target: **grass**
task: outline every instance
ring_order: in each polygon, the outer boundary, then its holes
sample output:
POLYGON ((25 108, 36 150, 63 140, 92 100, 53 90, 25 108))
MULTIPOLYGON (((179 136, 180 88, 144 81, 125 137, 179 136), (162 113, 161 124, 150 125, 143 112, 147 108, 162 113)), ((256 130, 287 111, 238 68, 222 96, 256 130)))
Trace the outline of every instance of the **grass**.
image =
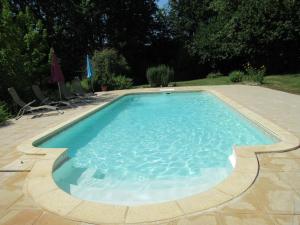
POLYGON ((264 82, 263 86, 270 88, 287 92, 296 94, 300 94, 300 74, 288 74, 284 75, 278 75, 266 76, 264 82))
MULTIPOLYGON (((273 75, 267 76, 264 78, 264 82, 262 86, 282 91, 296 94, 300 94, 300 74, 287 74, 283 75, 273 75)), ((209 78, 199 79, 187 81, 182 81, 176 82, 176 86, 192 86, 213 85, 226 85, 233 84, 226 75, 221 77, 213 78, 209 78)), ((150 87, 147 85, 141 85, 140 86, 136 86, 133 88, 150 87)))
POLYGON ((198 79, 196 80, 184 81, 176 82, 176 86, 193 86, 210 85, 223 85, 232 84, 232 82, 225 76, 221 76, 223 77, 211 78, 198 79))

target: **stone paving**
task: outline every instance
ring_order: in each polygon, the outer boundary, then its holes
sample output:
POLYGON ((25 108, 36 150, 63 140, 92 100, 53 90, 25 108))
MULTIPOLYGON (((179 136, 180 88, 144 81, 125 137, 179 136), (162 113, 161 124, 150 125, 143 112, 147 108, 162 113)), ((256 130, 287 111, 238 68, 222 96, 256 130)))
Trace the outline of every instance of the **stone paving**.
MULTIPOLYGON (((259 174, 255 182, 248 190, 238 197, 218 207, 196 214, 170 221, 155 223, 153 224, 176 225, 255 225, 300 225, 300 148, 292 151, 283 153, 267 153, 258 155, 260 166, 259 174)), ((24 181, 33 165, 41 156, 28 156, 17 151, 15 147, 25 140, 32 137, 77 115, 99 104, 109 101, 125 91, 101 93, 97 103, 82 105, 74 109, 66 109, 64 115, 57 115, 53 113, 48 113, 39 118, 31 119, 31 116, 26 116, 17 121, 12 120, 8 125, 0 128, 0 210, 0 224, 23 225, 31 224, 38 225, 50 224, 61 225, 67 224, 74 225, 85 225, 89 224, 82 221, 71 221, 53 214, 42 209, 24 192, 24 181)), ((229 86, 213 86, 208 89, 215 90, 288 130, 300 138, 300 96, 255 86, 233 85, 229 86)), ((193 90, 198 88, 178 88, 182 90, 193 90)))

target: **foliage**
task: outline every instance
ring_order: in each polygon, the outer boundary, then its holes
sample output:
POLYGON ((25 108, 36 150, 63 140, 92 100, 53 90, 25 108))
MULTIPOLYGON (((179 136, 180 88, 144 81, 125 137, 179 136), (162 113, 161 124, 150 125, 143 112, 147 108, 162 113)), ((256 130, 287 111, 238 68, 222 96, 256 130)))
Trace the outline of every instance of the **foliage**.
POLYGON ((157 67, 151 67, 147 69, 146 74, 147 79, 149 84, 150 84, 151 87, 157 87, 161 85, 161 74, 160 76, 158 69, 157 71, 157 67))
POLYGON ((243 80, 245 75, 244 72, 240 71, 239 71, 235 70, 237 71, 233 71, 229 74, 229 78, 231 82, 235 83, 242 82, 243 80))
POLYGON ((43 22, 48 32, 48 43, 54 47, 56 53, 61 59, 61 64, 66 80, 72 80, 75 73, 85 65, 85 55, 104 48, 116 48, 121 54, 125 56, 136 77, 144 73, 148 56, 145 54, 151 41, 155 24, 154 19, 157 9, 155 0, 124 0, 120 1, 102 0, 79 0, 75 1, 71 0, 53 0, 49 1, 29 0, 9 0, 15 11, 24 10, 27 6, 34 12, 35 16, 43 22))
POLYGON ((90 87, 89 80, 87 78, 83 78, 85 79, 82 79, 80 83, 81 83, 82 88, 86 91, 90 91, 90 87))
POLYGON ((131 88, 133 83, 131 78, 126 78, 128 77, 121 75, 116 76, 112 77, 112 89, 116 90, 127 89, 131 88))
POLYGON ((167 66, 163 64, 156 67, 151 67, 147 69, 146 76, 149 83, 151 87, 166 86, 168 86, 169 82, 173 80, 174 74, 174 70, 168 66, 167 66))
POLYGON ((47 39, 47 33, 43 26, 42 22, 40 20, 36 20, 28 7, 24 11, 20 11, 16 14, 12 12, 7 0, 1 0, 2 6, 0 18, 0 74, 1 78, 0 89, 0 95, 3 101, 10 99, 7 92, 7 88, 12 86, 16 88, 21 96, 26 98, 28 91, 33 83, 38 82, 43 82, 48 74, 47 71, 48 70, 47 55, 49 50, 46 39, 47 39))
POLYGON ((217 78, 223 76, 225 76, 220 72, 212 72, 210 73, 205 77, 210 79, 217 78))
POLYGON ((10 115, 8 111, 5 103, 4 102, 0 102, 0 125, 4 123, 5 121, 9 119, 10 115))
POLYGON ((171 1, 171 12, 174 28, 176 35, 184 44, 191 54, 198 58, 199 65, 207 65, 214 69, 236 69, 244 63, 248 61, 254 65, 266 65, 270 72, 277 71, 295 70, 300 69, 297 60, 297 55, 299 55, 300 41, 300 1, 295 1, 285 0, 281 1, 269 0, 241 0, 237 1, 227 0, 193 0, 189 1, 171 1))
POLYGON ((244 81, 252 82, 256 84, 262 84, 264 80, 264 75, 265 77, 266 70, 264 66, 259 67, 261 68, 256 68, 250 65, 250 63, 247 63, 244 68, 246 73, 246 76, 244 77, 244 81))
POLYGON ((121 55, 114 49, 105 49, 101 51, 95 51, 93 57, 93 64, 95 76, 95 83, 100 83, 98 84, 110 86, 112 83, 112 79, 115 75, 120 74, 124 75, 128 73, 129 69, 129 67, 125 58, 121 55))

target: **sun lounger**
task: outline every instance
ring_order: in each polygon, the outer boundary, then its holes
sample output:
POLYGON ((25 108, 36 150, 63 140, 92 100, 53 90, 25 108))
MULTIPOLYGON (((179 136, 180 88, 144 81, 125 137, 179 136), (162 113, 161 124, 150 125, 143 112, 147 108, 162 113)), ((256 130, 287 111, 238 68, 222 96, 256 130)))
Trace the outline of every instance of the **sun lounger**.
POLYGON ((88 99, 84 97, 75 95, 70 92, 67 88, 64 83, 59 83, 60 90, 63 97, 65 99, 72 102, 73 103, 85 103, 89 102, 89 99, 88 99))
MULTIPOLYGON (((55 106, 45 105, 37 106, 30 106, 36 101, 34 100, 26 104, 19 96, 16 91, 13 87, 10 88, 8 88, 8 91, 14 101, 17 105, 21 107, 16 117, 16 121, 17 120, 22 117, 25 113, 33 113, 33 112, 45 110, 56 111, 60 114, 63 114, 63 112, 59 110, 59 108, 55 106)), ((35 116, 40 116, 44 113, 40 113, 39 115, 35 115, 31 118, 37 117, 35 116)))
POLYGON ((97 95, 93 93, 86 93, 83 89, 80 82, 79 78, 74 78, 76 79, 73 79, 71 84, 72 86, 73 91, 76 95, 81 96, 88 98, 95 96, 97 95))
POLYGON ((71 102, 65 101, 53 101, 51 100, 47 97, 45 97, 40 88, 38 85, 32 85, 32 88, 33 92, 37 98, 41 103, 42 104, 52 105, 57 106, 61 105, 66 106, 73 107, 75 106, 70 103, 71 102))

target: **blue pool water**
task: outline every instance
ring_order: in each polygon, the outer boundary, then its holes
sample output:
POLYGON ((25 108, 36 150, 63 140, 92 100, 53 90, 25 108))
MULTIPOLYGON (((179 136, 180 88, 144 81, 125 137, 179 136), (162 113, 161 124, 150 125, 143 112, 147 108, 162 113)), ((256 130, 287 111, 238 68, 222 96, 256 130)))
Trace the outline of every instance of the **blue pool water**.
POLYGON ((234 145, 252 145, 271 144, 277 141, 274 138, 246 119, 212 94, 205 92, 167 93, 129 95, 121 98, 108 106, 40 144, 39 147, 56 148, 67 147, 70 159, 54 171, 53 176, 57 184, 68 193, 83 199, 100 202, 128 205, 136 205, 159 202, 177 199, 192 195, 206 190, 220 182, 230 174, 233 168, 229 160, 234 145))

